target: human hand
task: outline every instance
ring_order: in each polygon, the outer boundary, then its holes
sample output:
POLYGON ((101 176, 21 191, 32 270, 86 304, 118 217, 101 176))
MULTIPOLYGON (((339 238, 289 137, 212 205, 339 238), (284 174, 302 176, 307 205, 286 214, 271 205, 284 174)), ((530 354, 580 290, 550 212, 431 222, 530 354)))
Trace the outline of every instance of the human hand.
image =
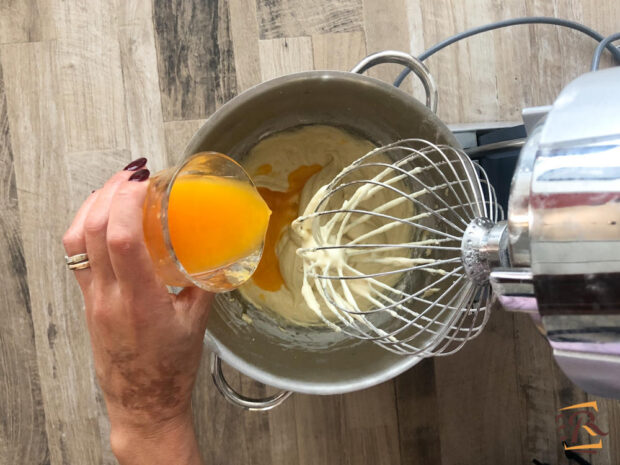
MULTIPOLYGON (((182 448, 181 455, 176 455, 174 463, 200 463, 180 460, 188 448, 197 454, 191 421, 191 395, 202 352, 203 340, 212 294, 193 287, 184 289, 179 295, 169 294, 166 287, 156 274, 144 242, 142 223, 142 210, 147 188, 148 169, 141 169, 147 161, 141 158, 116 174, 85 200, 62 240, 68 256, 86 252, 91 267, 74 271, 84 297, 87 323, 93 351, 96 374, 103 392, 110 419, 112 449, 123 463, 160 463, 156 457, 146 458, 169 440, 174 440, 168 449, 182 448), (137 453, 141 444, 150 450, 137 453)), ((160 451, 158 456, 164 464, 169 451, 160 451)))

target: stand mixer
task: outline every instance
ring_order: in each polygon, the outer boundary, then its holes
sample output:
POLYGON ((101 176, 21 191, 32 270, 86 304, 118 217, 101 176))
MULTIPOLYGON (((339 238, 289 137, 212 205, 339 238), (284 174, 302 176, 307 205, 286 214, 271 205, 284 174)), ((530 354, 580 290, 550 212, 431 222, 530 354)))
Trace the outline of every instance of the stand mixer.
POLYGON ((357 338, 371 340, 390 351, 424 357, 452 353, 481 331, 488 314, 489 285, 503 309, 530 314, 550 343, 558 364, 570 379, 591 394, 620 398, 620 116, 620 67, 584 74, 566 87, 552 106, 524 110, 524 119, 531 130, 520 155, 511 186, 507 221, 500 220, 492 188, 484 194, 485 175, 462 151, 417 140, 406 140, 375 150, 343 170, 331 183, 317 193, 314 212, 297 219, 297 227, 311 231, 315 244, 300 250, 307 278, 315 286, 305 299, 320 313, 320 303, 339 318, 335 329, 357 338), (410 240, 393 243, 376 241, 377 234, 398 227, 411 228, 410 240), (359 264, 359 253, 375 253, 373 260, 387 264, 384 270, 370 272, 359 264), (393 192, 395 198, 383 205, 373 205, 373 199, 379 188, 393 192), (373 162, 374 154, 391 152, 393 164, 373 162), (353 239, 346 232, 366 223, 372 226, 353 239), (404 203, 410 204, 413 213, 395 214, 393 208, 404 203), (401 274, 397 283, 384 283, 382 277, 401 274), (436 270, 432 280, 425 279, 430 268, 436 270))
MULTIPOLYGON (((620 63, 620 49, 611 44, 615 36, 606 37, 580 24, 562 19, 533 17, 501 21, 449 37, 416 57, 403 52, 385 51, 366 57, 350 71, 309 71, 282 76, 250 88, 219 108, 196 133, 185 149, 184 157, 209 149, 225 153, 242 164, 249 151, 265 137, 309 125, 329 125, 363 137, 381 148, 360 163, 374 163, 370 171, 350 165, 352 178, 335 180, 328 189, 335 190, 339 182, 372 181, 374 186, 350 185, 345 199, 352 199, 357 187, 364 193, 348 205, 336 194, 331 205, 316 198, 315 210, 305 208, 298 226, 308 241, 301 244, 302 261, 307 264, 306 289, 298 298, 315 300, 326 324, 309 326, 290 325, 265 308, 251 304, 238 291, 218 295, 204 341, 211 349, 211 372, 215 385, 229 402, 249 410, 269 410, 295 392, 322 396, 356 391, 390 380, 428 356, 451 354, 483 330, 491 308, 498 302, 506 308, 528 312, 546 333, 561 366, 576 383, 596 394, 619 397, 619 296, 610 283, 620 269, 617 226, 619 185, 618 157, 611 156, 620 142, 617 83, 619 68, 585 75, 566 88, 553 107, 526 110, 523 114, 529 135, 514 178, 506 223, 500 205, 507 206, 509 181, 494 179, 512 172, 513 163, 496 162, 489 143, 499 130, 474 138, 482 147, 464 152, 456 148, 473 146, 436 116, 437 88, 422 61, 458 40, 484 31, 521 24, 550 24, 575 29, 600 42, 597 57, 605 49, 620 63), (251 399, 236 391, 226 382, 221 363, 281 391, 264 399, 251 399), (370 199, 370 211, 378 208, 379 197, 371 195, 380 182, 394 189, 388 201, 403 204, 359 224, 364 214, 341 211, 361 209, 365 196, 370 199), (406 68, 393 85, 362 75, 365 70, 383 63, 396 63, 406 68), (396 87, 410 71, 419 77, 426 93, 426 105, 396 87), (357 236, 359 241, 325 270, 321 260, 327 248, 345 246, 357 236), (491 183, 475 159, 481 155, 491 183), (331 221, 331 232, 322 228, 331 221), (373 227, 383 235, 372 236, 373 227), (395 229, 389 223, 400 219, 395 229), (341 259, 356 257, 352 263, 341 259), (491 181, 497 189, 496 201, 491 181)), ((514 147, 522 147, 525 139, 504 146, 514 147)))
POLYGON ((512 184, 504 239, 509 251, 511 268, 494 268, 489 276, 496 297, 505 309, 530 313, 539 324, 552 347, 556 361, 570 379, 589 393, 620 399, 620 120, 619 67, 582 75, 566 87, 551 108, 531 109, 525 112, 527 118, 541 117, 522 150, 512 184))

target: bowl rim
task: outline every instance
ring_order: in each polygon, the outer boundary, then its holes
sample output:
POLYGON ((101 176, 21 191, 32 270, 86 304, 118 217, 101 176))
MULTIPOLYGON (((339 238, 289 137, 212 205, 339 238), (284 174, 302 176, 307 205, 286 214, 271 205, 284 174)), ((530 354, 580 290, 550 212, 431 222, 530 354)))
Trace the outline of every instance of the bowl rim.
POLYGON ((385 369, 378 371, 372 376, 368 375, 358 378, 354 378, 344 381, 315 382, 305 381, 300 381, 290 377, 276 375, 249 363, 237 355, 223 344, 207 329, 204 340, 209 348, 225 362, 233 368, 247 376, 266 385, 281 389, 298 393, 318 395, 330 395, 347 393, 364 389, 386 382, 402 373, 418 363, 423 358, 416 356, 404 355, 395 363, 387 365, 385 369))

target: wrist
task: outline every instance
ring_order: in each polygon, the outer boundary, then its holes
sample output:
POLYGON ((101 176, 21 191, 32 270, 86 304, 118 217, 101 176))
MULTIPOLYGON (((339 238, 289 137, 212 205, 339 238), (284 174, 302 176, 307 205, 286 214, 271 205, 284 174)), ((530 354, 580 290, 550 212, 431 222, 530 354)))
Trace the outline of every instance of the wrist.
POLYGON ((192 420, 191 409, 179 415, 160 422, 146 423, 122 422, 111 418, 111 428, 110 439, 112 450, 121 465, 157 465, 161 464, 200 465, 201 463, 192 420))

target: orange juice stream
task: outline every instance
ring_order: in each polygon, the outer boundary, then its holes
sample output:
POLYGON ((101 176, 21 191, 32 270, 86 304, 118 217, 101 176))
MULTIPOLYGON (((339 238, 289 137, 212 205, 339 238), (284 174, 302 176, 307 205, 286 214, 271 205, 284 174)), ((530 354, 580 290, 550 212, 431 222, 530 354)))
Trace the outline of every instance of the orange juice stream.
MULTIPOLYGON (((311 177, 323 168, 320 164, 301 166, 290 173, 288 177, 288 189, 284 191, 276 191, 262 187, 258 187, 258 191, 272 212, 265 240, 263 255, 259 264, 252 278, 256 285, 264 290, 274 292, 280 289, 284 284, 284 280, 280 271, 279 262, 276 251, 277 244, 284 230, 298 215, 301 193, 306 183, 311 177)), ((269 165, 263 165, 257 169, 256 174, 268 174, 273 168, 269 165)))
MULTIPOLYGON (((167 211, 170 242, 178 260, 186 271, 191 275, 202 273, 231 264, 258 249, 263 242, 271 213, 265 202, 252 186, 239 180, 214 176, 185 174, 176 178, 170 192, 167 211)), ((189 285, 188 280, 176 269, 164 242, 159 211, 148 211, 148 209, 161 209, 161 202, 147 197, 145 204, 144 229, 145 239, 153 260, 159 273, 167 284, 181 286, 189 285)))

